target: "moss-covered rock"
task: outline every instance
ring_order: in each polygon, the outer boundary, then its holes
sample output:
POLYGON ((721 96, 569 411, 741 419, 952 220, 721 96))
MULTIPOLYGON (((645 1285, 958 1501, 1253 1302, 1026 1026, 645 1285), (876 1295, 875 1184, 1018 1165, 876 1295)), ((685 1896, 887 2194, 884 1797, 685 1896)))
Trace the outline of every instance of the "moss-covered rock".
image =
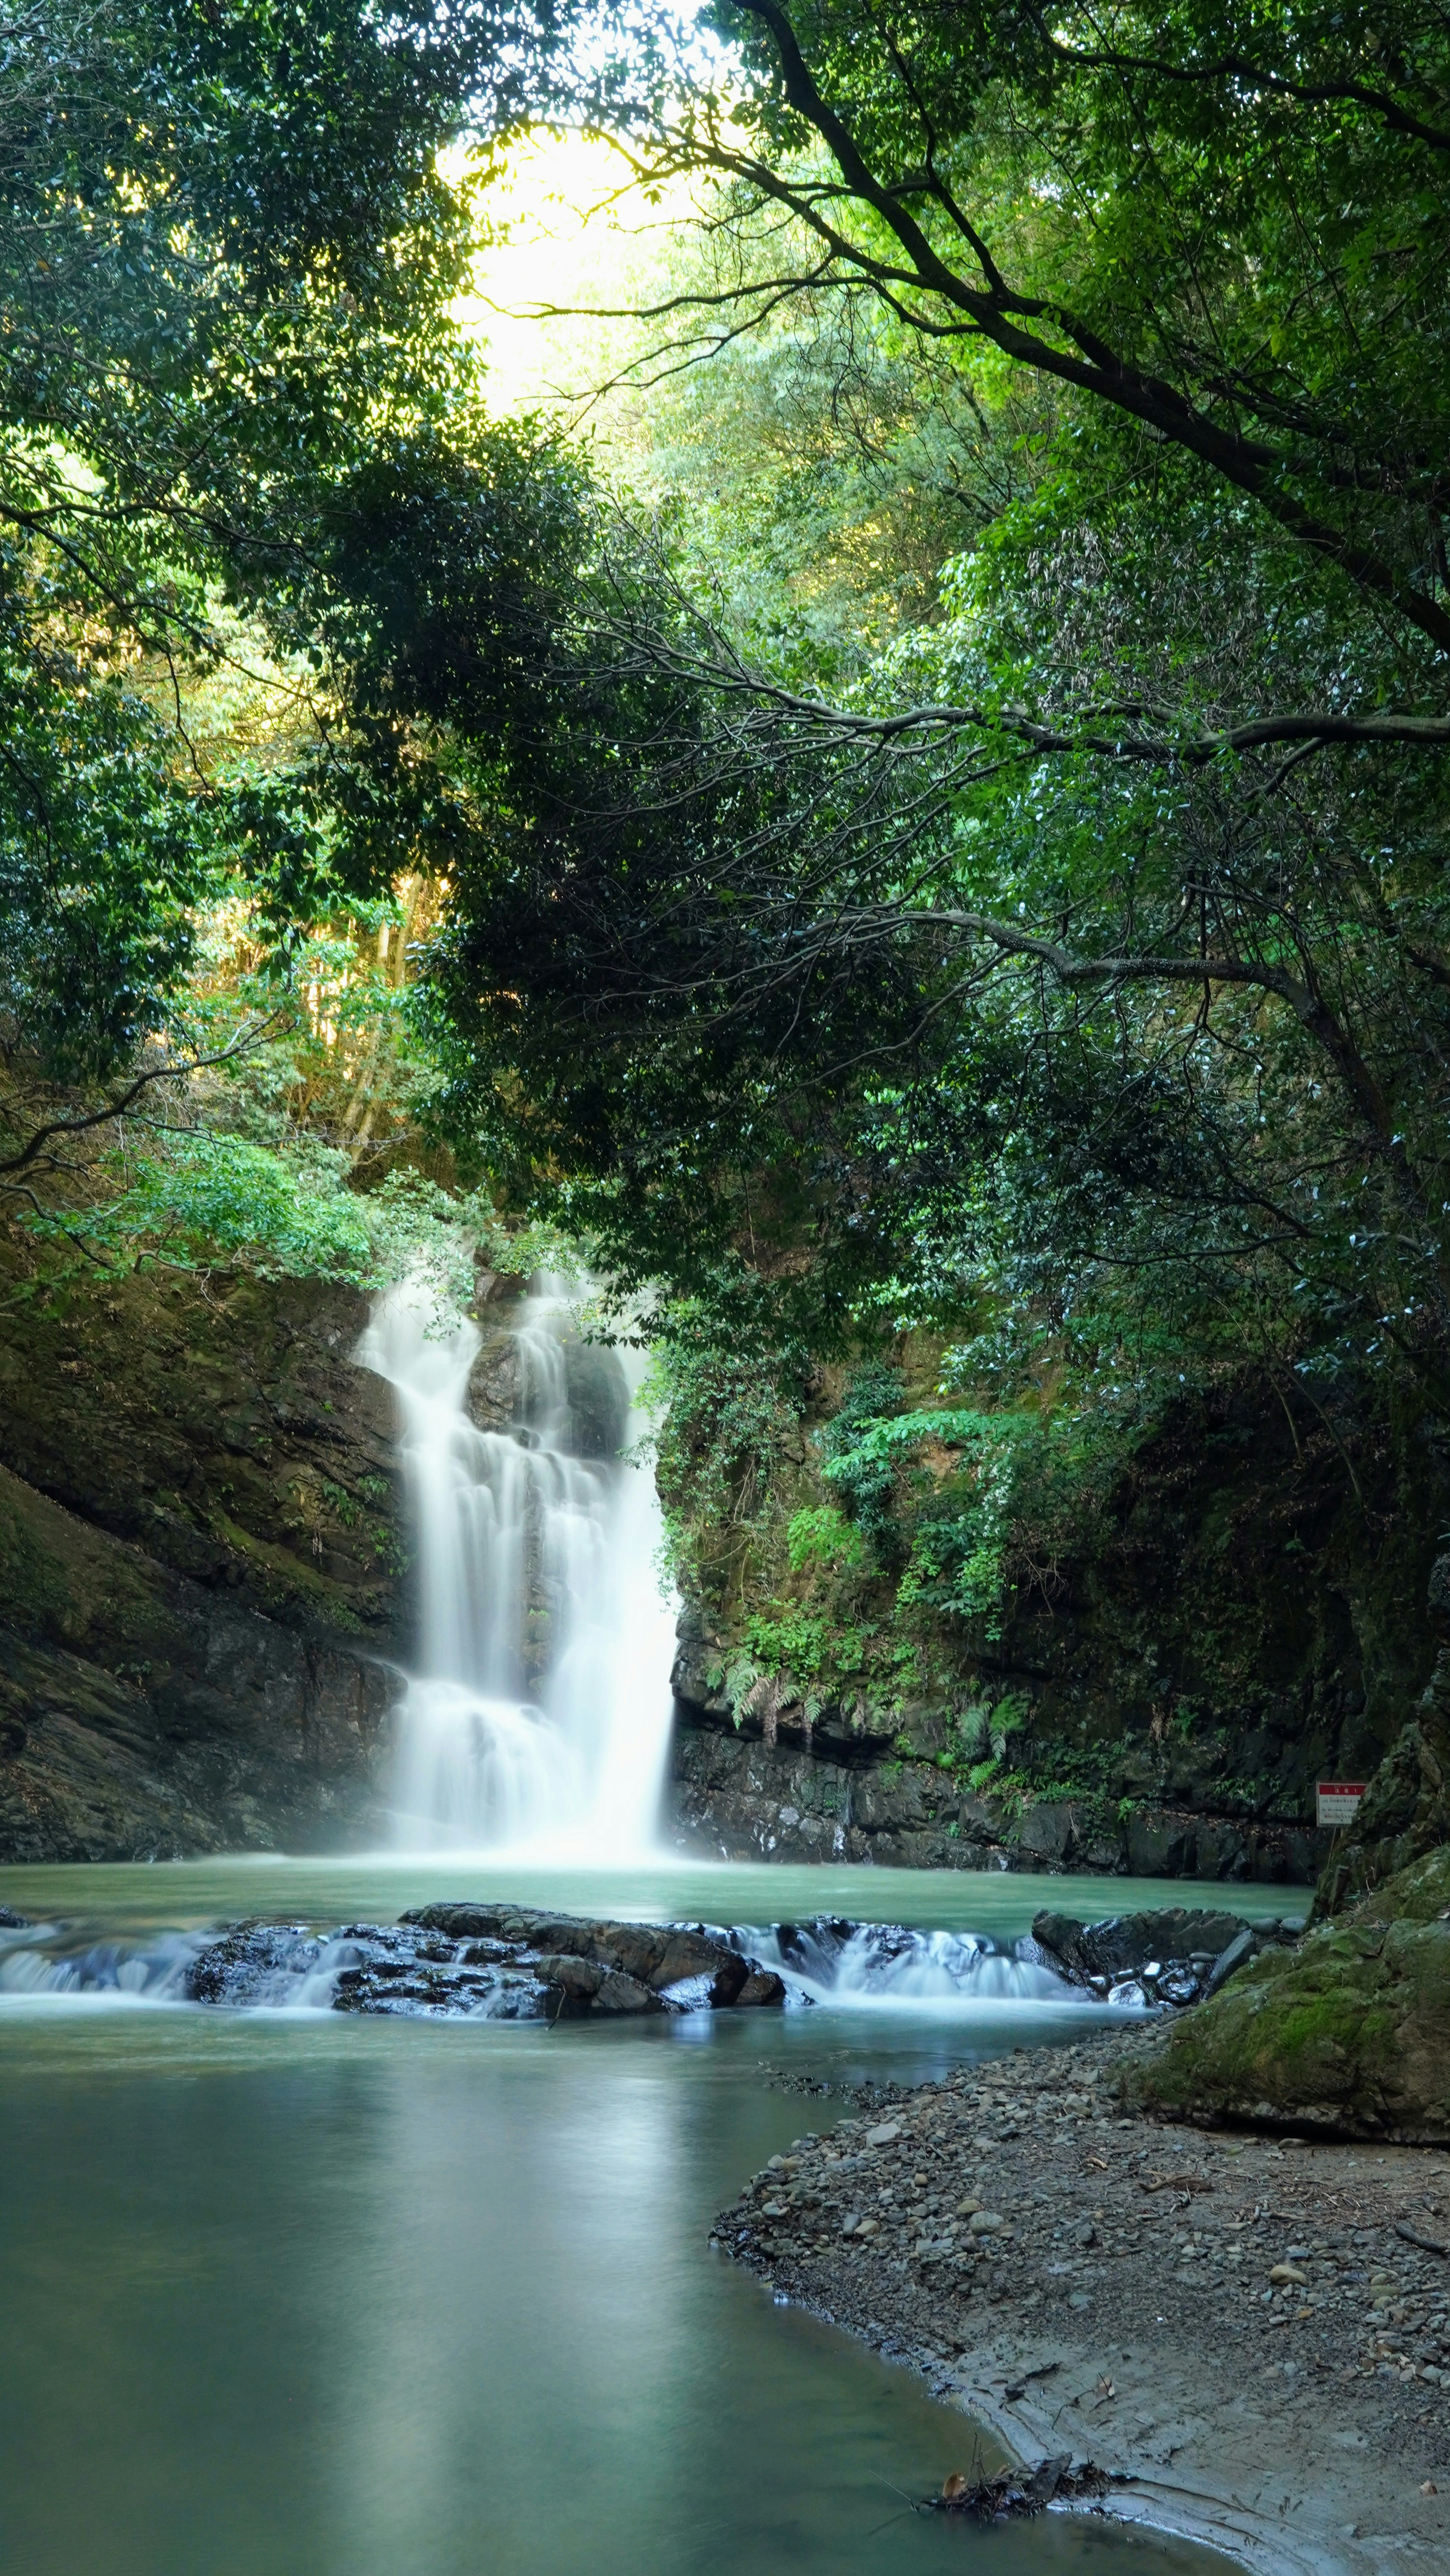
POLYGON ((224 1849, 321 1849, 377 1831, 375 1772, 391 1691, 387 1668, 344 1636, 316 1631, 307 1638, 250 1608, 229 1588, 216 1593, 160 1564, 133 1545, 94 1529, 0 1470, 0 1742, 0 1857, 22 1861, 176 1857, 224 1849))
POLYGON ((1242 2121, 1410 2143, 1450 2142, 1450 1849, 1441 1848, 1392 1880, 1347 1916, 1311 1932, 1294 1953, 1265 1952, 1231 1979, 1220 1994, 1173 2027, 1161 2048, 1126 2071, 1122 2086, 1130 2106, 1188 2119, 1242 2121))
MULTIPOLYGON (((1372 1777, 1398 1742, 1402 1776, 1368 1817, 1378 1839, 1369 1869, 1343 1873, 1337 1902, 1350 1901, 1450 1828, 1421 1756, 1438 1763, 1439 1719, 1415 1714, 1437 1642, 1427 1578, 1450 1511, 1450 1441, 1426 1420, 1363 1421, 1348 1451, 1313 1408, 1293 1423, 1261 1375, 1247 1369, 1167 1405, 1151 1434, 1125 1449, 1113 1474, 1020 1549, 991 1618, 934 1609, 941 1586, 906 1587, 914 1534, 931 1519, 962 1460, 926 1440, 889 1467, 865 1517, 845 1522, 837 1439, 849 1409, 839 1370, 823 1369, 800 1399, 794 1443, 777 1428, 769 1473, 755 1465, 750 1547, 737 1549, 736 1494, 709 1479, 710 1436, 735 1418, 728 1372, 722 1411, 697 1410, 695 1443, 671 1500, 688 1517, 696 1556, 676 1687, 692 1728, 757 1734, 749 1791, 751 1847, 793 1850, 771 1807, 799 1806, 800 1770, 815 1756, 849 1774, 853 1831, 927 1837, 945 1858, 1034 1869, 1304 1883, 1338 1857, 1316 1819, 1316 1781, 1372 1777), (926 1820, 904 1815, 901 1765, 916 1773, 911 1798, 926 1820), (720 1683, 756 1670, 764 1677, 758 1696, 720 1683), (982 1717, 1013 1712, 1002 1747, 982 1717), (867 1792, 868 1768, 891 1774, 867 1792)), ((898 1399, 927 1416, 940 1397, 940 1349, 918 1336, 898 1352, 898 1399)), ((744 1847, 694 1755, 688 1818, 715 1846, 744 1847)))

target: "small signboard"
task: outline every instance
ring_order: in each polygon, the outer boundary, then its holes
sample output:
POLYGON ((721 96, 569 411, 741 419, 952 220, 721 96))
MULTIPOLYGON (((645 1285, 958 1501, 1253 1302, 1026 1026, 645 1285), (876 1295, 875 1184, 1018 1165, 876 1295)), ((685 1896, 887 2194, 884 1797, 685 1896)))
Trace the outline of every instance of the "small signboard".
POLYGON ((1317 1822, 1319 1826, 1336 1829, 1354 1821, 1365 1793, 1365 1784, 1324 1782, 1317 1783, 1317 1822))

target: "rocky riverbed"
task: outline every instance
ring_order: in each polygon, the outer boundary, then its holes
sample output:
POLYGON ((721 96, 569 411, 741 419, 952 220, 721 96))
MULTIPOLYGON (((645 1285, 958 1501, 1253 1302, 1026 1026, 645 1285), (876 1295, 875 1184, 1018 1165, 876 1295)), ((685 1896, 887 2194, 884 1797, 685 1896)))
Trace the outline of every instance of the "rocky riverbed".
MULTIPOLYGON (((1117 2028, 1065 2049, 1025 2053, 923 2087, 879 2117, 847 2118, 775 2159, 716 2221, 716 2241, 774 2289, 927 2373, 937 2393, 989 2427, 1027 2462, 1067 2450, 1130 2478, 1110 2507, 1211 2539, 1259 2570, 1366 2571, 1450 2564, 1450 2157, 1442 2152, 1198 2131, 1123 2114, 1117 2087, 1157 2039, 1117 2028)), ((962 2471, 974 2471, 964 2429, 962 2471)))

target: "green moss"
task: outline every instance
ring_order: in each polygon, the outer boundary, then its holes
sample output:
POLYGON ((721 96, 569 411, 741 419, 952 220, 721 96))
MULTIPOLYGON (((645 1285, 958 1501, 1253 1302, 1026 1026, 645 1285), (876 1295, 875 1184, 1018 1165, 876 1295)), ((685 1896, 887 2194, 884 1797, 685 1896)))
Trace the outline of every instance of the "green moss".
POLYGON ((330 1624, 344 1631, 361 1632, 362 1623, 339 1588, 286 1548, 264 1540, 219 1511, 213 1514, 213 1527, 226 1544, 265 1575, 264 1589, 274 1607, 302 1605, 321 1614, 330 1624))
POLYGON ((1331 1926, 1309 1936, 1297 1953, 1264 1953, 1211 2000, 1176 2024, 1153 2056, 1127 2071, 1123 2090, 1134 2106, 1190 2116, 1309 2123, 1356 2135, 1432 2140, 1450 2139, 1450 1925, 1406 1919, 1331 1926))

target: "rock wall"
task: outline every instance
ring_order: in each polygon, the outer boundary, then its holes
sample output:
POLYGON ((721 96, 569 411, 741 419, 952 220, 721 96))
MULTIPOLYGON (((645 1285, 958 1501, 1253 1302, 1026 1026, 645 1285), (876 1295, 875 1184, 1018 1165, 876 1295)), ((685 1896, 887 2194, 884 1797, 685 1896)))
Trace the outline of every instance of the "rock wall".
POLYGON ((1442 1713, 1423 1703, 1412 1742, 1406 1734, 1438 1645, 1426 1590, 1437 1534, 1450 1521, 1450 1469, 1441 1425, 1403 1425, 1379 1453, 1366 1439, 1353 1469, 1333 1437, 1296 1431, 1248 1388, 1186 1411, 1140 1454, 1096 1524, 1010 1605, 998 1636, 948 1639, 960 1685, 875 1716, 864 1704, 823 1707, 807 1729, 804 1696, 785 1674, 734 1713, 719 1683, 739 1630, 694 1604, 681 1629, 676 1797, 679 1834, 717 1852, 797 1859, 825 1854, 911 1865, 1047 1869, 1305 1883, 1320 1875, 1331 1846, 1314 1822, 1318 1778, 1370 1778, 1397 1741, 1404 1780, 1386 1773, 1384 1833, 1404 1835, 1411 1812, 1440 1799, 1450 1764, 1442 1713), (953 1722, 956 1703, 1012 1691, 1030 1711, 1006 1768, 1017 1776, 1005 1795, 971 1788, 953 1722))
POLYGON ((931 1757, 932 1719, 918 1712, 912 1738, 926 1758, 906 1757, 893 1749, 895 1725, 874 1735, 852 1727, 835 1707, 826 1709, 808 1735, 795 1710, 778 1714, 773 1732, 758 1714, 734 1723, 727 1700, 709 1686, 705 1664, 714 1660, 696 1614, 687 1620, 674 1676, 677 1716, 673 1769, 672 1832, 676 1843, 733 1858, 789 1861, 838 1860, 904 1867, 1086 1872, 1304 1883, 1321 1867, 1326 1839, 1308 1827, 1143 1802, 1115 1825, 1103 1821, 1100 1801, 1089 1798, 1029 1799, 1018 1805, 964 1788, 931 1757))
POLYGON ((377 1829, 375 1791, 387 1712, 395 1696, 404 1556, 394 1463, 390 1391, 349 1359, 366 1317, 365 1301, 343 1289, 242 1279, 181 1284, 144 1276, 55 1312, 0 1306, 0 1858, 108 1860, 251 1848, 321 1849, 368 1840, 377 1829))

